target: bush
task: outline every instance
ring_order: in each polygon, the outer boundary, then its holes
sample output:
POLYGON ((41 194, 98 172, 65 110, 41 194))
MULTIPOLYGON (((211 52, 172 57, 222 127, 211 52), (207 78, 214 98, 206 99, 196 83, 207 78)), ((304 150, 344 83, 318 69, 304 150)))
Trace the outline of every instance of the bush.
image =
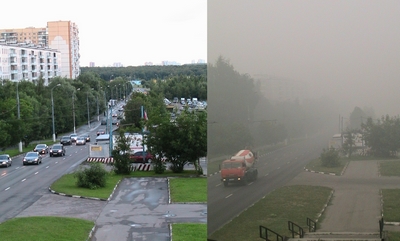
POLYGON ((340 165, 339 158, 340 160, 339 153, 339 152, 333 148, 328 148, 330 149, 323 149, 323 151, 321 154, 320 159, 322 163, 322 166, 327 167, 336 167, 340 165))
POLYGON ((166 165, 164 161, 163 161, 159 158, 155 158, 154 162, 153 160, 153 164, 154 172, 157 174, 162 174, 164 173, 166 169, 166 165))
POLYGON ((77 179, 76 186, 81 187, 92 189, 96 189, 107 186, 106 185, 106 180, 108 172, 102 167, 100 163, 90 163, 90 167, 88 168, 84 168, 77 171, 74 175, 77 179))
POLYGON ((128 153, 124 153, 122 154, 117 150, 112 150, 114 162, 113 164, 114 168, 114 172, 117 174, 128 175, 131 173, 131 161, 128 153))

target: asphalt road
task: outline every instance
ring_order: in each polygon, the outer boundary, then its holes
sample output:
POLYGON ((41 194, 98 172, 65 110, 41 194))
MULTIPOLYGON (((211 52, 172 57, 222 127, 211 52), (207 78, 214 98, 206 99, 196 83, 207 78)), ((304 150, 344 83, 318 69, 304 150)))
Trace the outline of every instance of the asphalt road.
POLYGON ((235 185, 224 187, 220 180, 219 173, 208 178, 208 233, 209 235, 221 228, 227 223, 246 209, 272 191, 286 184, 301 172, 303 171, 304 167, 310 160, 318 157, 322 151, 327 145, 329 139, 333 133, 322 133, 308 138, 300 142, 289 145, 260 157, 257 164, 258 170, 258 179, 254 182, 250 183, 246 186, 235 185))

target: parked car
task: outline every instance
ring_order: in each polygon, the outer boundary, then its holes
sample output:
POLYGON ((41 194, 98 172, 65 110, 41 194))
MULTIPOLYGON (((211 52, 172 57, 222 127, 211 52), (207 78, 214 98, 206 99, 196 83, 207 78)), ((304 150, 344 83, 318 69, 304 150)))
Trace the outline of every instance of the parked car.
POLYGON ((80 135, 83 136, 86 140, 86 142, 90 142, 90 135, 88 134, 82 134, 84 135, 80 135))
POLYGON ((27 152, 23 159, 23 165, 30 164, 36 164, 38 165, 42 163, 42 156, 37 152, 27 152))
POLYGON ((38 144, 33 150, 34 152, 38 152, 40 154, 47 154, 49 151, 49 146, 48 148, 47 144, 38 144))
POLYGON ((12 159, 9 154, 4 154, 0 155, 0 166, 3 166, 8 167, 12 165, 12 159))
POLYGON ((143 154, 143 151, 138 151, 130 155, 131 161, 133 163, 147 163, 151 162, 154 158, 152 154, 146 151, 143 154), (143 157, 144 155, 144 159, 143 161, 143 157))
POLYGON ((71 145, 72 143, 70 136, 63 136, 60 140, 60 144, 67 145, 71 145))
POLYGON ((82 136, 78 136, 76 140, 76 145, 86 145, 86 138, 82 136))
POLYGON ((75 142, 76 142, 78 135, 75 133, 74 133, 70 135, 70 138, 72 143, 75 142))
POLYGON ((105 130, 103 129, 99 129, 97 132, 97 136, 105 134, 105 130))
POLYGON ((54 144, 50 150, 49 153, 50 157, 59 156, 65 156, 66 152, 65 148, 63 144, 54 144))

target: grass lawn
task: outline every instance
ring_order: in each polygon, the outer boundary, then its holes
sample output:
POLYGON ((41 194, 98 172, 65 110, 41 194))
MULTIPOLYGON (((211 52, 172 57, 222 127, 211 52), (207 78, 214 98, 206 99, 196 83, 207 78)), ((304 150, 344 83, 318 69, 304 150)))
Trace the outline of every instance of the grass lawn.
POLYGON ((176 203, 177 202, 207 202, 207 178, 169 178, 170 186, 171 201, 176 203))
POLYGON ((92 197, 104 199, 108 199, 117 183, 123 178, 123 176, 111 174, 108 174, 106 183, 106 187, 92 190, 91 189, 78 187, 75 185, 77 180, 74 176, 74 174, 66 174, 53 183, 50 188, 54 191, 71 195, 75 195, 88 197, 92 197))
POLYGON ((22 241, 20 240, 29 241, 49 240, 66 241, 80 241, 87 240, 89 233, 94 226, 94 222, 81 219, 61 217, 23 217, 21 218, 14 218, 0 224, 0 240, 15 241, 22 241))
POLYGON ((337 175, 341 175, 341 173, 348 162, 348 159, 340 159, 340 165, 336 167, 326 167, 322 166, 322 163, 320 159, 318 158, 313 160, 312 160, 304 167, 307 169, 312 170, 317 172, 332 173, 336 174, 337 175))
POLYGON ((400 160, 384 160, 386 161, 381 161, 379 162, 380 166, 380 172, 382 176, 400 176, 400 160))
POLYGON ((400 196, 400 189, 384 189, 382 190, 383 202, 383 215, 384 221, 389 222, 400 222, 400 208, 399 204, 400 196))
POLYGON ((245 240, 259 240, 259 226, 261 225, 283 236, 292 237, 288 229, 288 221, 291 221, 300 226, 307 231, 308 229, 306 221, 309 218, 315 221, 325 204, 326 204, 331 193, 331 189, 326 187, 322 187, 298 186, 286 186, 278 189, 272 192, 259 201, 221 228, 212 234, 209 238, 220 241, 245 240))
POLYGON ((179 223, 175 224, 172 224, 172 239, 175 241, 202 241, 207 240, 207 224, 189 223, 179 223))

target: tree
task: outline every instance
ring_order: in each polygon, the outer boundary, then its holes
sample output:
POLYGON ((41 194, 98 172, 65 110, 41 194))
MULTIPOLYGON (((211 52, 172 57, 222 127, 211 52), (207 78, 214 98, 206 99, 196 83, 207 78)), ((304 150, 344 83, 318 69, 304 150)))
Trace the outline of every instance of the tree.
POLYGON ((354 130, 347 129, 347 130, 344 135, 344 139, 342 148, 345 155, 348 155, 349 159, 350 158, 354 151, 355 147, 355 134, 358 133, 354 130))
POLYGON ((149 121, 147 124, 150 134, 146 137, 145 141, 147 146, 152 153, 160 158, 165 158, 172 164, 171 169, 174 172, 178 173, 182 172, 185 164, 190 163, 194 164, 198 173, 202 172, 201 168, 198 164, 198 159, 201 157, 206 156, 207 151, 206 116, 206 112, 191 112, 184 110, 181 115, 176 118, 176 122, 171 122, 168 113, 160 116, 149 117, 149 121))
POLYGON ((119 135, 116 139, 116 145, 114 150, 112 150, 112 153, 114 161, 113 166, 114 164, 114 170, 116 174, 123 174, 127 175, 130 174, 131 170, 130 165, 130 157, 129 159, 130 146, 129 144, 131 140, 122 130, 119 130, 119 135))

